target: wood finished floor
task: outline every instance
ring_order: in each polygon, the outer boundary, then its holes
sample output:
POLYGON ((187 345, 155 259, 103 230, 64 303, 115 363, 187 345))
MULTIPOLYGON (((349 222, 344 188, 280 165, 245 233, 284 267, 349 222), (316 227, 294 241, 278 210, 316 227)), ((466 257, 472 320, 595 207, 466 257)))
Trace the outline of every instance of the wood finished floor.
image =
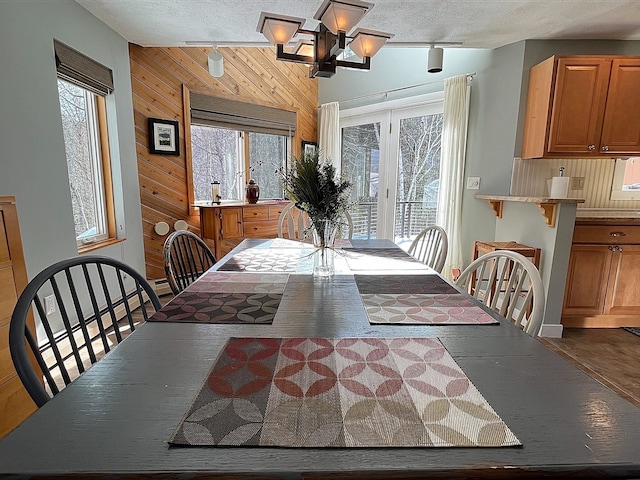
POLYGON ((597 329, 593 328, 564 328, 563 338, 557 339, 546 338, 540 339, 544 345, 562 355, 583 371, 602 383, 623 398, 640 407, 640 336, 635 335, 620 328, 597 329))

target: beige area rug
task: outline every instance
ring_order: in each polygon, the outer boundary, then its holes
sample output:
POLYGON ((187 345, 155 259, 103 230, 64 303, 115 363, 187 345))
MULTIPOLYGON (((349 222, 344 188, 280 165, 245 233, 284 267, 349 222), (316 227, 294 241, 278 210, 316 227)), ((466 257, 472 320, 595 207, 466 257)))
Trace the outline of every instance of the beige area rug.
POLYGON ((224 348, 169 443, 188 446, 330 447, 346 448, 369 447, 496 447, 517 446, 521 443, 491 407, 436 338, 231 338, 224 348))

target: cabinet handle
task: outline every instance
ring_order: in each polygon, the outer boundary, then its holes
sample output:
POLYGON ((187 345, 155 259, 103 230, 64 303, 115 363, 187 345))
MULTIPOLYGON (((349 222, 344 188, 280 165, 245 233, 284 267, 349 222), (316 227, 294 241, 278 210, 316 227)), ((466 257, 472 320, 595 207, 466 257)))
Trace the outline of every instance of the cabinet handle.
POLYGON ((609 147, 607 146, 602 146, 602 150, 604 151, 608 151, 609 149, 609 147))
POLYGON ((588 148, 590 151, 594 151, 596 149, 595 145, 591 144, 593 145, 589 145, 588 148))
POLYGON ((622 237, 626 236, 626 233, 624 232, 612 232, 611 231, 610 236, 615 237, 622 237))

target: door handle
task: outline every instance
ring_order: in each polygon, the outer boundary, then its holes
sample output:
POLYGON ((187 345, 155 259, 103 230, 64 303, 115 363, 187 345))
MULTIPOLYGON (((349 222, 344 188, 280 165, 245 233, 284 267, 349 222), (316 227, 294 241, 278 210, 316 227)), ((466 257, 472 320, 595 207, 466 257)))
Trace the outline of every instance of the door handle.
POLYGON ((615 237, 622 237, 626 236, 626 233, 624 232, 612 232, 611 231, 610 236, 615 237))

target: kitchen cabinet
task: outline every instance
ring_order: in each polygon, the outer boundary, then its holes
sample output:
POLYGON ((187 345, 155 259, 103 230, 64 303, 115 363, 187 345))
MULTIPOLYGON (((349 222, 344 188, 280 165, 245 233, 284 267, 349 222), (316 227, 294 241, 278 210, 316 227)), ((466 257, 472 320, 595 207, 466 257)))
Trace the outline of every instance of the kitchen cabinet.
POLYGON ((575 227, 569 263, 562 317, 562 323, 566 326, 601 327, 640 326, 640 284, 637 280, 640 270, 640 225, 600 224, 592 224, 586 223, 575 227))
MULTIPOLYGON (((24 388, 13 366, 9 346, 9 326, 14 307, 18 297, 28 282, 24 260, 16 207, 14 197, 0 197, 0 439, 17 426, 37 408, 24 388)), ((33 329, 33 316, 29 320, 33 329)))
POLYGON ((277 238, 279 216, 282 211, 289 203, 288 201, 264 203, 252 204, 239 202, 216 205, 199 205, 200 211, 200 218, 201 236, 213 250, 216 259, 220 259, 235 247, 245 238, 277 238))
POLYGON ((624 155, 636 155, 640 153, 640 56, 554 56, 531 68, 530 72, 522 152, 522 158, 564 157, 610 157, 624 155))

